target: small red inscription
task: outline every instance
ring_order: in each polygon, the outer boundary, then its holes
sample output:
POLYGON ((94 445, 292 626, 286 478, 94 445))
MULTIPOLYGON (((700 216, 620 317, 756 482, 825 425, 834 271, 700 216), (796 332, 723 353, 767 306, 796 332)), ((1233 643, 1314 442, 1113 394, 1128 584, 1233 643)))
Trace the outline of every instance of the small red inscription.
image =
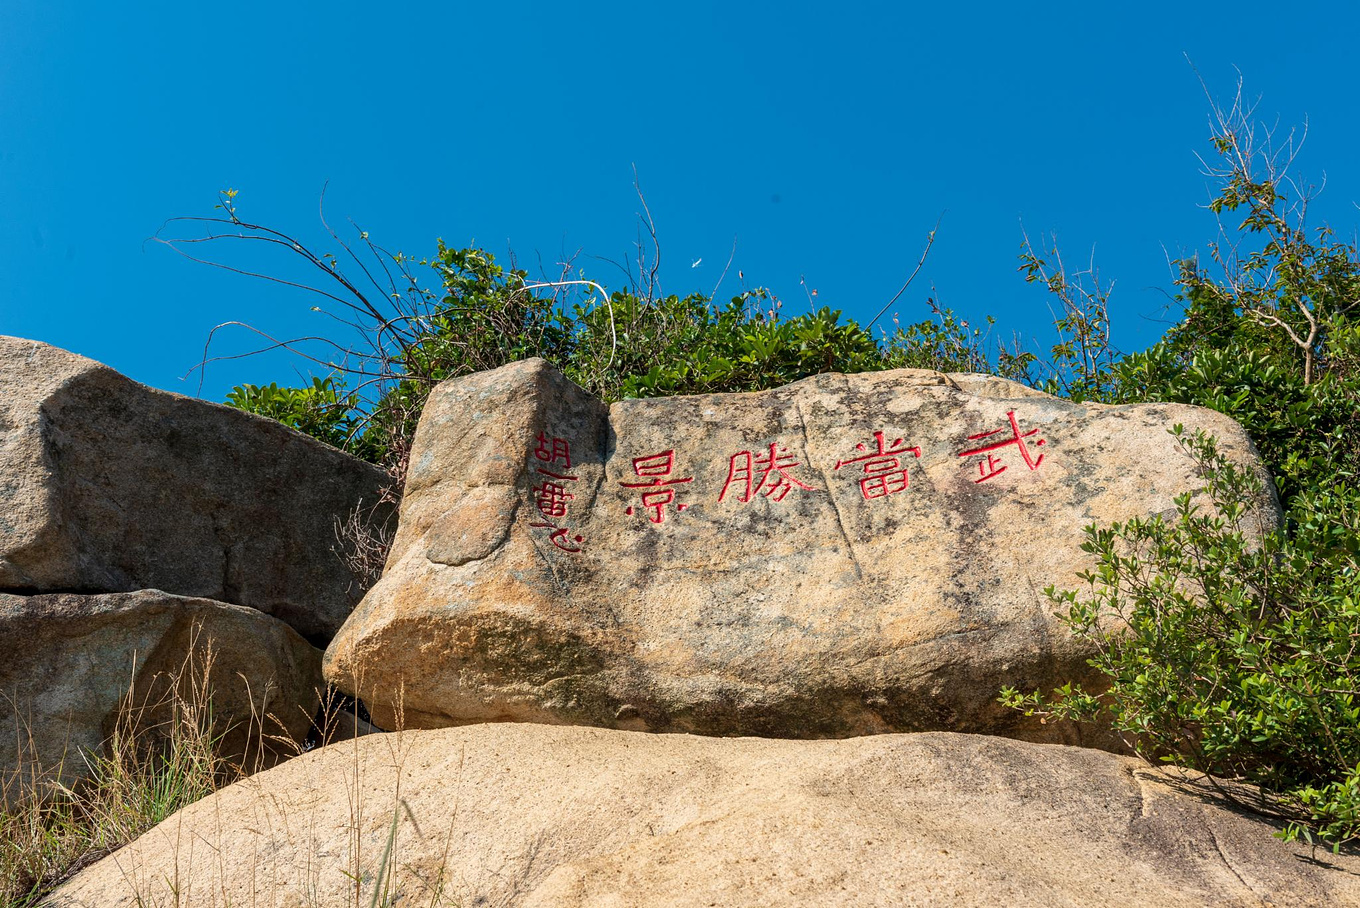
MULTIPOLYGON (((693 482, 693 478, 670 478, 674 470, 674 449, 657 454, 634 458, 632 462, 634 473, 642 482, 619 482, 622 487, 633 489, 647 489, 640 495, 642 507, 648 511, 648 520, 658 524, 665 522, 668 506, 675 500, 675 490, 671 486, 693 482)), ((679 502, 676 506, 677 513, 686 510, 690 505, 679 502)), ((635 508, 631 506, 625 510, 628 515, 635 514, 635 508)))
POLYGON ((570 535, 570 530, 566 528, 561 528, 550 522, 531 523, 532 528, 550 528, 554 530, 549 540, 558 548, 566 552, 574 554, 581 552, 582 548, 572 548, 569 542, 573 541, 578 544, 584 543, 582 535, 570 535))
POLYGON ((535 502, 538 509, 544 516, 556 518, 566 517, 567 511, 567 501, 575 498, 574 494, 567 492, 567 487, 561 482, 552 480, 560 480, 577 481, 577 477, 573 477, 549 473, 545 471, 539 471, 553 478, 545 481, 539 486, 534 488, 535 502))
POLYGON ((544 433, 540 432, 537 437, 537 447, 534 453, 537 459, 549 465, 560 463, 566 469, 570 469, 572 465, 569 444, 565 439, 554 437, 549 438, 544 433))
MULTIPOLYGON (((1014 411, 1008 411, 1007 415, 1010 437, 996 442, 961 452, 958 456, 965 457, 982 454, 986 456, 986 460, 978 464, 980 477, 974 483, 981 483, 994 477, 1007 469, 993 453, 1003 448, 1014 445, 1019 451, 1024 462, 1031 471, 1037 470, 1044 458, 1042 452, 1035 457, 1024 440, 1037 434, 1040 429, 1035 429, 1021 433, 1014 411)), ((979 441, 1006 432, 1006 427, 987 432, 969 436, 968 441, 979 441)), ((1038 438, 1032 443, 1037 447, 1046 444, 1044 438, 1038 438)))
POLYGON ((750 451, 742 451, 730 457, 728 478, 717 500, 722 501, 735 484, 739 490, 737 497, 742 503, 749 502, 757 493, 777 502, 783 500, 791 489, 795 487, 810 491, 821 491, 800 481, 787 472, 793 468, 800 466, 779 444, 771 443, 766 451, 756 454, 750 451))
POLYGON ((557 470, 569 470, 572 465, 569 441, 558 437, 549 437, 539 432, 534 457, 543 464, 555 467, 560 464, 560 468, 550 470, 539 464, 534 470, 542 477, 539 485, 533 488, 535 506, 543 516, 552 520, 529 524, 534 528, 546 528, 554 530, 549 539, 561 551, 575 554, 583 549, 571 546, 573 541, 578 546, 584 542, 582 535, 573 535, 570 529, 558 526, 555 521, 568 516, 568 502, 575 498, 567 484, 579 481, 579 477, 557 470))
POLYGON ((838 462, 834 469, 838 471, 843 467, 858 463, 862 464, 864 478, 860 480, 861 496, 866 500, 881 498, 906 490, 909 485, 908 469, 901 464, 901 456, 908 453, 919 459, 922 455, 920 446, 906 447, 902 438, 896 438, 889 446, 882 431, 874 431, 874 437, 877 450, 871 452, 865 443, 858 443, 855 448, 864 454, 838 462))

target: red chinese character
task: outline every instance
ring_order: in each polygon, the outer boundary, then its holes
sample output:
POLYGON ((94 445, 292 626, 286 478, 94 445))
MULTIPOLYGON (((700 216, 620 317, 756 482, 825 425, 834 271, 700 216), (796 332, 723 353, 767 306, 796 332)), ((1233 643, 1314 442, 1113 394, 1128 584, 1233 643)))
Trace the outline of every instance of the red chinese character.
POLYGON ((572 465, 568 441, 554 436, 550 439, 541 432, 537 436, 538 445, 534 453, 537 459, 550 465, 560 461, 566 469, 570 469, 572 465))
MULTIPOLYGON (((1012 437, 1005 440, 962 452, 957 456, 964 457, 982 454, 986 454, 986 461, 979 464, 980 477, 973 482, 980 483, 992 478, 1008 468, 991 453, 1011 445, 1016 445, 1024 461, 1031 471, 1036 470, 1044 460, 1042 452, 1036 457, 1032 455, 1024 439, 1034 435, 1040 430, 1036 428, 1024 433, 1020 432, 1014 411, 1008 411, 1007 416, 1012 437)), ((991 437, 1006 430, 998 429, 992 431, 969 436, 967 440, 976 441, 991 437)), ((1045 439, 1039 438, 1034 443, 1036 447, 1046 444, 1045 439)))
POLYGON ((728 478, 718 500, 723 501, 730 487, 735 483, 740 483, 745 490, 737 497, 744 503, 750 501, 754 494, 761 494, 774 501, 781 501, 794 486, 811 491, 820 491, 789 475, 787 471, 800 465, 786 451, 780 452, 781 446, 771 443, 768 451, 755 456, 751 451, 738 452, 730 458, 728 478))
MULTIPOLYGON (((632 462, 634 472, 639 478, 647 480, 643 482, 620 482, 624 488, 649 489, 640 495, 642 506, 650 512, 648 519, 657 524, 665 522, 666 508, 675 498, 675 490, 668 486, 692 482, 693 478, 669 479, 674 467, 674 449, 662 453, 635 458, 632 462)), ((682 503, 676 505, 677 512, 687 509, 690 505, 682 503)), ((631 506, 626 509, 627 515, 634 515, 635 509, 631 506)))
POLYGON ((554 530, 549 540, 558 548, 563 551, 574 554, 579 553, 583 549, 571 547, 569 542, 573 541, 578 544, 582 544, 584 540, 582 536, 576 535, 569 537, 569 529, 558 527, 554 524, 549 522, 529 524, 534 528, 550 528, 554 530))
POLYGON ((907 468, 901 465, 900 456, 909 452, 919 459, 922 455, 920 446, 906 447, 902 438, 895 439, 890 448, 886 443, 883 431, 875 431, 874 436, 877 446, 877 452, 869 452, 865 443, 858 443, 855 448, 866 453, 856 457, 838 462, 835 467, 837 471, 844 466, 862 462, 865 476, 860 482, 862 495, 865 500, 885 497, 906 490, 910 484, 907 468))
MULTIPOLYGON (((547 517, 560 518, 567 515, 567 501, 576 497, 567 491, 564 482, 577 482, 579 477, 556 472, 539 467, 535 470, 543 476, 548 477, 539 486, 532 488, 537 508, 547 517)), ((563 455, 569 462, 569 453, 563 455)), ((562 443, 565 451, 565 442, 562 443)))
MULTIPOLYGON (((541 485, 533 489, 536 504, 543 516, 558 518, 565 517, 567 513, 567 501, 574 499, 574 495, 566 491, 566 487, 560 482, 545 480, 541 485)), ((576 477, 556 477, 574 481, 576 477)))

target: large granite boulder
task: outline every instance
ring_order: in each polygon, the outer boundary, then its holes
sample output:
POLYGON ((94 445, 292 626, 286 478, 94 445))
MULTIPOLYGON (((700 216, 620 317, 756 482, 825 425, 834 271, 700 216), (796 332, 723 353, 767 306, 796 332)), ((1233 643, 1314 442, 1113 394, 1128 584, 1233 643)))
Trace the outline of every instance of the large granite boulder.
POLYGON ((0 784, 26 787, 37 778, 58 777, 68 781, 88 775, 88 754, 100 755, 117 727, 133 732, 138 746, 164 739, 177 715, 175 696, 192 709, 210 708, 212 733, 220 736, 219 755, 248 769, 268 765, 299 752, 317 714, 323 683, 320 676, 321 652, 285 624, 254 609, 153 591, 88 596, 74 594, 0 595, 0 745, 0 784))
MULTIPOLYGON (((1107 406, 1066 402, 1004 382, 964 376, 971 393, 943 373, 915 370, 856 375, 821 375, 769 392, 623 401, 607 407, 537 359, 442 384, 432 395, 418 427, 397 535, 384 573, 326 651, 327 680, 365 700, 379 726, 435 727, 482 721, 524 720, 661 731, 815 737, 916 730, 975 731, 1109 746, 1062 725, 1031 723, 995 702, 1000 687, 1041 688, 1089 677, 1088 656, 1055 616, 1044 587, 1073 583, 1090 560, 1080 549, 1084 525, 1168 511, 1176 495, 1199 487, 1196 465, 1167 431, 1176 423, 1213 432, 1231 457, 1260 468, 1242 428, 1218 413, 1182 405, 1107 406)), ((1274 502, 1262 501, 1258 520, 1275 521, 1274 502)))
POLYGON ((584 728, 489 724, 464 728, 374 735, 309 753, 188 806, 128 846, 76 875, 52 899, 53 908, 115 908, 148 905, 450 905, 519 907, 902 906, 1045 908, 1099 906, 1340 908, 1360 905, 1360 859, 1281 843, 1268 823, 1226 808, 1210 786, 1166 776, 1137 760, 1088 749, 941 732, 808 742, 644 734, 584 728))
POLYGON ((390 511, 378 503, 388 480, 382 471, 268 419, 145 387, 91 360, 36 342, 0 336, 0 591, 27 593, 50 591, 113 592, 154 589, 251 606, 284 621, 321 646, 330 639, 363 593, 365 585, 341 556, 335 525, 357 510, 381 522, 390 511))

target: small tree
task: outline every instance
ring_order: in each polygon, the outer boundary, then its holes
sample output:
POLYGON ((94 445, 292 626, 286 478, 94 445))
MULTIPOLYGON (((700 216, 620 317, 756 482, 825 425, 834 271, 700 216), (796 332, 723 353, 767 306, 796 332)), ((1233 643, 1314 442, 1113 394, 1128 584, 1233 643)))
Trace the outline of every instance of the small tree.
POLYGON ((1102 283, 1092 255, 1085 269, 1069 274, 1054 236, 1043 250, 1036 250, 1026 233, 1022 246, 1020 271, 1028 283, 1040 283, 1060 302, 1061 314, 1055 316, 1054 325, 1059 337, 1046 362, 1033 361, 1042 370, 1035 385, 1050 393, 1080 402, 1084 400, 1109 401, 1115 396, 1115 378, 1112 369, 1120 354, 1112 344, 1109 301, 1114 285, 1102 283))
MULTIPOLYGON (((1220 454, 1211 438, 1177 434, 1207 482, 1201 494, 1182 495, 1172 518, 1154 516, 1087 530, 1085 549, 1096 561, 1082 591, 1048 589, 1075 634, 1097 651, 1092 663, 1109 683, 1103 690, 1003 691, 1003 701, 1030 714, 1109 722, 1143 756, 1257 784, 1288 815, 1284 835, 1322 838, 1337 847, 1360 837, 1360 448, 1360 273, 1356 248, 1305 224, 1311 189, 1301 189, 1288 174, 1300 144, 1292 134, 1279 144, 1271 131, 1255 125, 1239 85, 1232 105, 1211 112, 1212 163, 1204 164, 1217 189, 1210 206, 1220 230, 1205 259, 1190 256, 1177 263, 1176 278, 1185 317, 1157 345, 1096 370, 1098 393, 1115 402, 1174 401, 1210 407, 1239 420, 1259 448, 1286 506, 1283 528, 1263 535, 1247 520, 1263 493, 1258 478, 1240 470, 1220 454)), ((1074 292, 1059 263, 1053 271, 1027 246, 1023 268, 1057 295, 1074 292)), ((1063 311, 1104 313, 1099 291, 1078 289, 1063 311)), ((1078 319, 1074 352, 1098 333, 1082 332, 1078 319)))
POLYGON ((1211 103, 1210 126, 1211 157, 1202 160, 1204 173, 1214 181, 1215 193, 1207 207, 1216 217, 1219 232, 1204 256, 1187 256, 1175 263, 1179 302, 1184 305, 1184 316, 1153 348, 1118 359, 1110 371, 1111 401, 1157 400, 1195 404, 1217 409, 1240 422, 1260 449, 1287 507, 1299 496, 1360 472, 1360 380, 1348 364, 1355 331, 1360 325, 1360 256, 1354 243, 1339 242, 1330 228, 1307 226, 1308 205, 1316 190, 1298 183, 1290 173, 1302 141, 1292 132, 1283 138, 1255 121, 1255 106, 1244 101, 1240 80, 1233 101, 1226 107, 1211 103))
MULTIPOLYGON (((1219 218, 1219 239, 1208 247, 1212 272, 1193 256, 1180 262, 1178 282, 1190 304, 1187 321, 1175 334, 1185 342, 1215 343, 1239 315, 1266 332, 1251 338, 1258 348, 1291 350, 1304 385, 1311 385, 1327 367, 1326 348, 1328 334, 1360 314, 1360 262, 1355 244, 1339 242, 1330 227, 1308 227, 1308 207, 1317 189, 1297 182, 1290 172, 1305 137, 1292 131, 1278 141, 1275 131, 1256 122, 1256 104, 1245 102, 1240 78, 1233 100, 1226 108, 1211 101, 1211 140, 1215 156, 1201 160, 1205 172, 1219 188, 1208 207, 1219 218), (1235 226, 1222 223, 1227 216, 1241 217, 1235 226)), ((1234 333, 1247 332, 1240 324, 1234 333)))

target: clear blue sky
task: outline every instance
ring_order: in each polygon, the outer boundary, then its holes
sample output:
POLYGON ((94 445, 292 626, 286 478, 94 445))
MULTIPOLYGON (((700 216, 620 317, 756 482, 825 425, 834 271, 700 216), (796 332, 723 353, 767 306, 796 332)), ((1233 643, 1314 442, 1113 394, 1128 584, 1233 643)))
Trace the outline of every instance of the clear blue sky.
MULTIPOLYGON (((1360 124, 1354 51, 1360 8, 1347 4, 1127 4, 351 3, 114 3, 6 0, 0 6, 0 332, 43 340, 98 359, 148 384, 193 394, 198 384, 185 380, 213 324, 238 319, 285 336, 324 328, 305 296, 191 263, 147 240, 172 215, 210 214, 218 189, 236 187, 244 215, 320 243, 317 198, 328 181, 327 212, 338 222, 351 217, 390 248, 426 254, 437 237, 549 263, 580 247, 579 264, 612 289, 621 276, 588 256, 625 257, 636 236, 639 206, 631 184, 634 164, 660 231, 668 291, 712 290, 736 236, 737 252, 723 295, 735 290, 735 271, 780 293, 790 310, 805 305, 800 275, 824 303, 863 319, 879 309, 909 272, 936 217, 946 212, 929 264, 895 310, 917 320, 930 293, 973 320, 991 312, 1005 329, 1036 335, 1049 320, 1044 294, 1015 274, 1022 222, 1032 235, 1055 230, 1071 261, 1095 252, 1104 278, 1115 279, 1116 341, 1131 350, 1157 338, 1171 280, 1165 258, 1203 247, 1214 235, 1195 152, 1207 150, 1206 103, 1186 54, 1220 97, 1231 94, 1237 65, 1266 117, 1311 125, 1300 171, 1329 185, 1313 211, 1349 235, 1360 216, 1360 124)), ((202 392, 215 400, 240 381, 296 380, 297 362, 276 356, 214 365, 202 392)), ((249 343, 239 334, 214 350, 229 354, 249 343)))

